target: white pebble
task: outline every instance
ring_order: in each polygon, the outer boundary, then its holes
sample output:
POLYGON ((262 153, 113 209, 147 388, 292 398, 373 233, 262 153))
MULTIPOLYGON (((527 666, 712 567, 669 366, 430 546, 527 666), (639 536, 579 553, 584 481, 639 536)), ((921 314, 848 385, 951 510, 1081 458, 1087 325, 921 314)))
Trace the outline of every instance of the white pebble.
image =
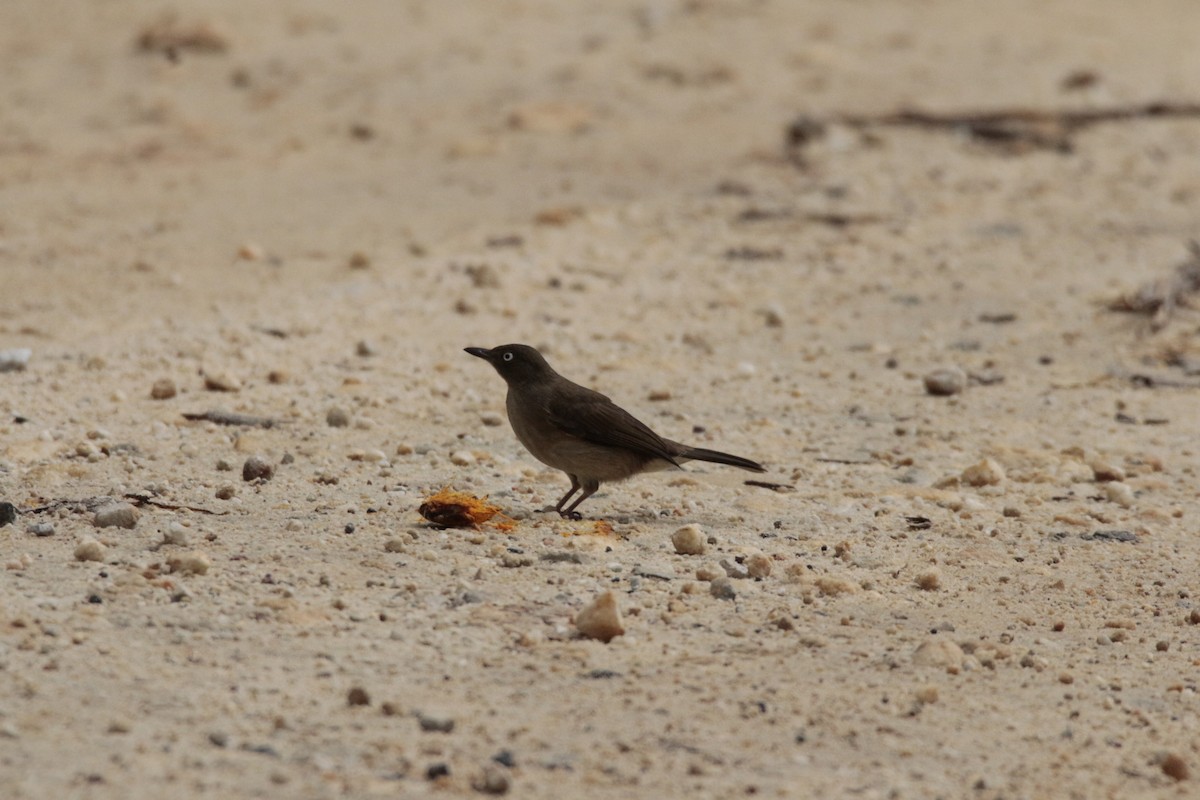
POLYGON ((172 521, 168 526, 163 538, 163 543, 178 546, 186 546, 188 543, 188 535, 185 527, 177 521, 172 521))
POLYGON ((1133 489, 1127 484, 1119 481, 1106 483, 1106 493, 1108 500, 1126 508, 1133 506, 1135 498, 1133 489))
POLYGON ((88 536, 83 538, 77 545, 74 551, 74 556, 77 561, 103 561, 105 554, 107 548, 93 537, 88 536))
POLYGON ((32 351, 27 348, 18 348, 0 351, 0 372, 19 371, 24 370, 31 356, 32 351))
POLYGON ((458 466, 467 466, 472 465, 476 462, 476 458, 471 452, 464 450, 459 450, 451 454, 450 459, 452 463, 458 466))

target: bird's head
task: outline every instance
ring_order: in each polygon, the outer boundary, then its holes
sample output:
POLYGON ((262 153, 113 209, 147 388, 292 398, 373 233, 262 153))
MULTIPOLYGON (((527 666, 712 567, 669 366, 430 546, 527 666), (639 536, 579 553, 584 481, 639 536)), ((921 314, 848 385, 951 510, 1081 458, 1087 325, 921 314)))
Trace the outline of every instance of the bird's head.
POLYGON ((541 354, 533 347, 522 344, 507 344, 490 349, 475 347, 465 348, 465 352, 483 359, 492 365, 508 383, 527 383, 552 377, 556 374, 541 354))

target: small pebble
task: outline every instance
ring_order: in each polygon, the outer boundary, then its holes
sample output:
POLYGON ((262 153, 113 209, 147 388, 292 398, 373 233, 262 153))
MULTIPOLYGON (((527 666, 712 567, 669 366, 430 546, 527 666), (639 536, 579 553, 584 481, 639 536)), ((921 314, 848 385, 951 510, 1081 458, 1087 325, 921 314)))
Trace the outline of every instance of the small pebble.
POLYGON ((131 529, 135 527, 138 521, 140 514, 136 508, 128 503, 118 502, 105 505, 96 511, 93 521, 94 526, 98 528, 111 527, 117 527, 131 529))
POLYGON ((939 571, 935 569, 931 569, 918 575, 915 581, 918 588, 928 591, 933 591, 941 588, 941 576, 939 571))
POLYGON ((764 554, 760 553, 756 553, 745 559, 745 565, 748 575, 751 579, 760 580, 770 576, 772 569, 772 560, 764 554))
POLYGON ((990 458, 986 458, 966 468, 961 475, 961 480, 968 485, 975 487, 997 485, 1003 482, 1006 476, 1003 467, 997 462, 990 458))
POLYGON ((227 500, 232 499, 236 494, 236 488, 231 484, 226 484, 221 486, 216 490, 215 495, 216 499, 227 500))
POLYGON ((729 578, 741 580, 749 577, 748 569, 744 565, 729 559, 721 559, 719 563, 729 578))
POLYGON ((961 670, 964 659, 964 652, 958 644, 945 637, 936 637, 925 640, 915 651, 912 659, 914 664, 922 666, 930 666, 943 668, 955 675, 961 670))
POLYGON ((928 394, 936 396, 949 396, 961 393, 966 388, 967 376, 965 372, 957 367, 934 370, 923 377, 924 386, 928 394))
POLYGON ((163 535, 163 543, 176 546, 186 546, 189 542, 187 530, 182 524, 177 521, 171 521, 163 535))
POLYGON ((1171 753, 1163 757, 1160 765, 1163 773, 1177 781, 1184 781, 1190 777, 1190 770, 1186 762, 1179 755, 1171 753))
POLYGON ((576 628, 583 636, 601 641, 606 643, 625 632, 615 594, 611 591, 606 591, 593 600, 594 601, 576 614, 574 623, 576 628))
POLYGON ((355 686, 350 689, 347 694, 347 704, 350 706, 366 706, 370 704, 370 697, 366 690, 361 687, 355 686))
POLYGON ((496 427, 503 424, 503 416, 496 412, 484 412, 480 417, 482 424, 489 427, 496 427))
POLYGON ((74 558, 79 561, 103 561, 105 554, 107 548, 94 538, 89 536, 82 539, 77 545, 74 550, 74 558))
POLYGON ((370 357, 378 354, 378 348, 371 342, 369 340, 363 339, 356 344, 356 354, 361 357, 370 357))
POLYGON ((532 566, 534 562, 534 557, 529 554, 522 554, 509 552, 505 552, 502 556, 500 562, 502 567, 514 569, 532 566))
POLYGON ((784 322, 784 315, 781 307, 777 305, 771 305, 759 310, 767 327, 778 328, 783 326, 784 322))
POLYGON ((162 400, 174 398, 177 394, 177 388, 173 380, 169 378, 162 378, 155 381, 152 386, 150 392, 151 399, 162 400))
POLYGON ((451 773, 448 765, 442 762, 438 762, 430 765, 426 770, 426 778, 431 781, 434 781, 444 777, 448 777, 451 773))
POLYGON ((32 353, 31 349, 25 348, 0 350, 0 373, 14 371, 23 371, 26 367, 32 353))
POLYGON ((726 577, 719 577, 712 580, 710 584, 710 594, 715 598, 723 600, 735 600, 737 593, 730 578, 726 577))
POLYGON ((416 713, 419 725, 422 731, 429 732, 450 733, 454 730, 455 724, 455 720, 449 717, 427 714, 420 712, 416 713))
POLYGON ((451 454, 450 459, 452 463, 458 466, 469 466, 476 463, 476 458, 470 451, 460 450, 451 454))
POLYGON ((90 461, 94 461, 99 459, 102 451, 92 442, 85 441, 77 444, 75 448, 75 454, 81 457, 86 458, 90 461))
POLYGON ((168 565, 172 573, 196 575, 205 575, 211 567, 211 560, 208 555, 201 551, 196 551, 180 557, 168 559, 168 565))
POLYGON ((0 503, 0 527, 15 523, 17 516, 17 510, 13 503, 5 501, 0 503))
POLYGON ((37 523, 31 523, 27 528, 27 532, 39 537, 46 537, 51 536, 55 533, 55 529, 53 523, 47 522, 39 522, 37 523))
POLYGON ((498 763, 486 764, 482 771, 472 782, 472 788, 481 793, 493 795, 502 795, 507 794, 511 787, 511 780, 508 770, 498 763))
POLYGON ((259 245, 252 242, 245 242, 237 250, 237 257, 243 260, 254 261, 261 260, 264 256, 264 249, 259 245))
POLYGON ((1106 495, 1109 501, 1113 502, 1125 508, 1131 507, 1134 503, 1135 498, 1133 490, 1128 484, 1120 481, 1111 481, 1106 484, 1105 489, 1106 495))
POLYGON ((244 482, 259 481, 268 481, 273 477, 275 469, 272 464, 260 456, 255 455, 246 459, 243 465, 242 472, 242 477, 244 482))
POLYGON ((1125 480, 1126 474, 1123 468, 1104 459, 1096 459, 1090 465, 1093 472, 1093 477, 1096 482, 1119 482, 1125 480))
POLYGON ((242 388, 241 381, 229 372, 224 370, 206 371, 203 374, 205 388, 210 391, 237 392, 242 388))
POLYGON ((697 568, 695 575, 698 580, 703 581, 712 581, 722 577, 722 570, 718 567, 714 566, 710 564, 697 568))
POLYGON ((706 549, 706 539, 699 525, 690 524, 679 528, 670 536, 676 552, 683 555, 702 555, 706 549))
POLYGON ((328 410, 325 419, 328 426, 337 428, 346 427, 350 424, 350 414, 344 409, 335 405, 328 410))

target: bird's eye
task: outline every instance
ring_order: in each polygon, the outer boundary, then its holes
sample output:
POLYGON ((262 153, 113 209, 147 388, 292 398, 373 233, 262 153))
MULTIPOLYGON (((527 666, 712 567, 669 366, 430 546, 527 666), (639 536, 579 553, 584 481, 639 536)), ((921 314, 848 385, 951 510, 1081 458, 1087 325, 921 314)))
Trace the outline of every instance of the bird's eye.
POLYGON ((503 353, 503 361, 509 361, 513 360, 514 355, 510 352, 503 353))

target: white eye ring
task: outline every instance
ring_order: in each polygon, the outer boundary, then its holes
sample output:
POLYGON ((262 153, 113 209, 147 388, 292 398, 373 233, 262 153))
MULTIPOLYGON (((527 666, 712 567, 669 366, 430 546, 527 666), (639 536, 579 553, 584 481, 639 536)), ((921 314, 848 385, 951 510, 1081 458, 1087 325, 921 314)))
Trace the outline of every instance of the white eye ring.
POLYGON ((504 361, 509 361, 513 360, 513 353, 507 352, 502 355, 504 361))

